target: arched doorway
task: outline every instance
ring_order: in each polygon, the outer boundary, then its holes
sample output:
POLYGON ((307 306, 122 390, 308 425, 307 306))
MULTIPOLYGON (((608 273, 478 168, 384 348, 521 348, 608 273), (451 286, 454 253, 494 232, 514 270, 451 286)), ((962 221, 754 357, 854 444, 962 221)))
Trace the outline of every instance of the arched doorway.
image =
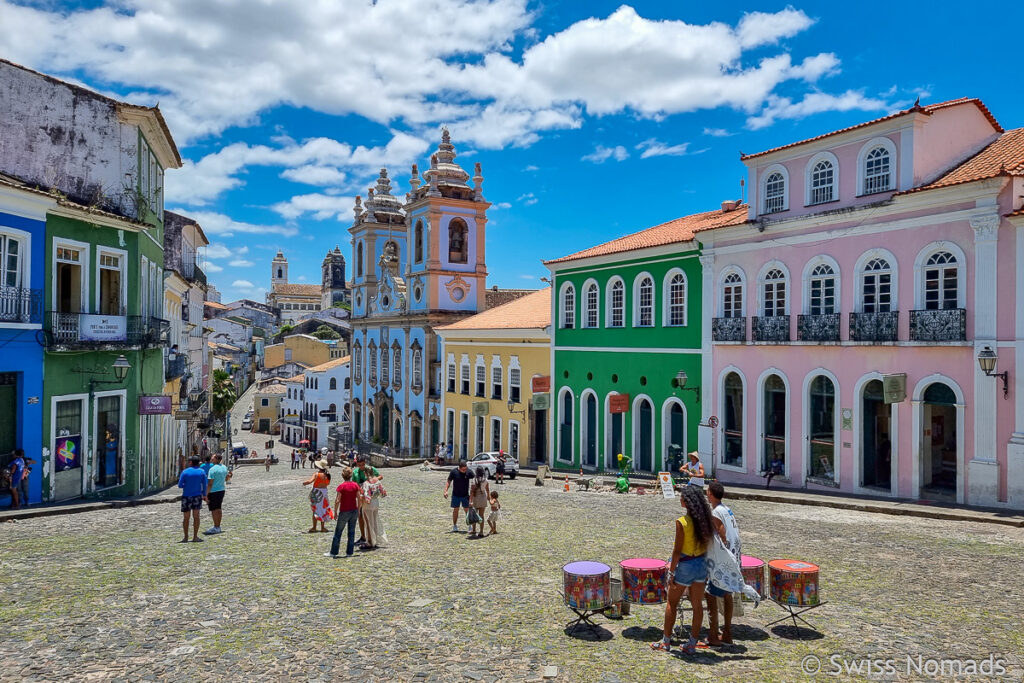
POLYGON ((861 405, 862 411, 861 460, 862 486, 891 489, 891 460, 892 446, 891 437, 892 431, 890 406, 884 402, 883 382, 876 379, 866 383, 862 391, 861 405))
POLYGON ((624 452, 624 413, 618 412, 611 412, 610 402, 613 395, 617 395, 617 393, 612 393, 606 399, 606 404, 608 407, 606 418, 606 441, 607 445, 606 460, 606 467, 610 470, 616 470, 619 466, 617 455, 624 452))
POLYGON ((668 469, 673 471, 683 464, 683 458, 687 448, 685 424, 685 411, 680 401, 671 398, 664 407, 662 429, 664 443, 662 469, 668 469), (671 459, 675 456, 675 462, 671 459))
POLYGON ((586 394, 584 399, 583 414, 584 427, 583 434, 584 467, 597 467, 597 400, 595 394, 591 393, 586 394))
POLYGON ((388 443, 390 435, 389 433, 390 427, 390 406, 386 403, 382 403, 380 411, 380 436, 383 443, 388 443))
POLYGON ((560 415, 558 453, 558 458, 563 461, 572 462, 573 421, 573 396, 571 391, 567 389, 562 392, 559 409, 560 415))
POLYGON ((402 447, 401 441, 402 435, 402 426, 401 419, 397 416, 394 421, 393 440, 394 449, 398 449, 402 447))
POLYGON ((763 387, 763 450, 761 468, 764 472, 770 470, 773 461, 783 462, 784 471, 788 472, 788 464, 786 460, 786 445, 787 403, 785 382, 778 375, 772 374, 766 378, 763 387))
POLYGON ((955 501, 959 474, 958 467, 957 400, 953 389, 943 382, 935 382, 926 388, 922 397, 922 423, 921 484, 920 496, 924 498, 955 501))
POLYGON ((636 469, 642 471, 653 471, 653 445, 654 441, 653 406, 647 398, 641 398, 637 404, 636 415, 636 422, 634 426, 634 442, 636 446, 636 451, 633 462, 636 469))

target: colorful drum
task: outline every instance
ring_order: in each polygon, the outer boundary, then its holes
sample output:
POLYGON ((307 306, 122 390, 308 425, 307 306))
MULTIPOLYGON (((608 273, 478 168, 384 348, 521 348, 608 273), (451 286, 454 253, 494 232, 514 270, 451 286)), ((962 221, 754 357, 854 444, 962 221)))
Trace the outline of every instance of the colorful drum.
POLYGON ((645 605, 664 603, 667 599, 668 575, 668 563, 662 560, 650 558, 635 558, 625 560, 620 563, 622 582, 623 599, 630 603, 645 605))
POLYGON ((573 608, 585 610, 602 610, 610 604, 610 567, 602 563, 590 561, 580 561, 568 564, 563 567, 564 595, 565 604, 573 608))
POLYGON ((813 563, 787 559, 771 560, 769 564, 771 598, 777 602, 790 605, 810 606, 819 604, 818 588, 819 584, 819 567, 813 563))
MULTIPOLYGON (((765 564, 763 560, 752 556, 742 555, 741 560, 741 569, 744 582, 752 587, 762 598, 766 597, 764 577, 764 570, 765 564)), ((751 600, 744 596, 743 600, 751 600)))

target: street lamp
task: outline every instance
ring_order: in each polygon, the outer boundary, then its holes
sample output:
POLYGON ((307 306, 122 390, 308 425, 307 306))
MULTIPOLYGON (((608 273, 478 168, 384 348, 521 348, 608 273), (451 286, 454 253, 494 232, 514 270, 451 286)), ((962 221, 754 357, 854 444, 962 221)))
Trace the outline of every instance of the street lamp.
MULTIPOLYGON (((94 393, 96 384, 119 384, 123 382, 132 366, 124 355, 119 355, 112 365, 115 379, 109 380, 90 378, 89 383, 89 391, 90 395, 94 393)), ((106 374, 106 371, 93 368, 89 370, 81 369, 74 370, 78 373, 94 375, 101 375, 106 374)))
POLYGON ((687 373, 681 369, 675 377, 676 387, 681 390, 688 391, 693 391, 695 394, 695 399, 698 404, 701 400, 700 393, 700 387, 686 387, 687 377, 687 373))
POLYGON ((124 355, 119 355, 112 365, 117 383, 123 382, 126 377, 128 372, 131 368, 130 363, 124 355))
POLYGON ((511 398, 507 402, 507 409, 510 414, 520 414, 525 417, 527 413, 526 409, 520 410, 514 410, 514 407, 519 404, 511 398))
POLYGON ((977 359, 980 367, 986 376, 1001 378, 1003 382, 1004 400, 1008 399, 1008 370, 998 374, 995 371, 998 359, 997 355, 990 346, 985 346, 978 354, 977 359))

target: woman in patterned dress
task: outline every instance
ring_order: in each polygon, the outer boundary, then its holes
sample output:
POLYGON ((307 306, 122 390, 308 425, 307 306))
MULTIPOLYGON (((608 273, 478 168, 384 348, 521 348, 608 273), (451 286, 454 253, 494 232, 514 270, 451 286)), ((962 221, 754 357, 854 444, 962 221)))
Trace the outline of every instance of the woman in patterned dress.
POLYGON ((316 471, 312 477, 303 482, 304 486, 312 484, 312 488, 309 497, 312 513, 312 525, 307 533, 313 533, 317 531, 317 523, 319 522, 321 532, 327 532, 325 525, 326 519, 334 519, 334 514, 330 504, 327 488, 331 479, 328 469, 328 463, 324 460, 320 460, 315 463, 316 471))

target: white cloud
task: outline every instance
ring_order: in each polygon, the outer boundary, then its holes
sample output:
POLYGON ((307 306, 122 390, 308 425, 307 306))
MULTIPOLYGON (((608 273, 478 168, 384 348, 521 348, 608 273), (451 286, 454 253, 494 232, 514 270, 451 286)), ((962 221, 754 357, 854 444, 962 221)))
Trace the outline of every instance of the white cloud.
MULTIPOLYGON (((578 128, 585 116, 630 110, 648 118, 723 106, 756 116, 783 82, 793 82, 794 99, 802 97, 800 82, 811 82, 838 69, 838 59, 830 53, 793 57, 783 41, 807 30, 815 22, 800 9, 746 13, 736 25, 647 19, 625 4, 605 18, 587 18, 545 37, 536 29, 528 0, 414 0, 270 2, 224 4, 193 0, 108 0, 107 6, 93 7, 14 4, 14 0, 0 0, 4 26, 4 57, 43 70, 104 84, 141 103, 159 102, 179 145, 235 127, 257 124, 262 113, 282 104, 334 115, 356 114, 412 136, 447 121, 457 139, 481 149, 531 145, 543 131, 578 128)), ((202 159, 167 177, 170 198, 196 207, 242 184, 245 165, 281 166, 285 178, 320 186, 346 183, 362 161, 337 162, 307 153, 286 159, 259 159, 263 151, 242 144, 225 156, 202 159)), ((276 144, 288 150, 307 146, 288 140, 276 144)))
POLYGON ((235 288, 246 289, 251 289, 255 287, 253 283, 247 280, 238 279, 232 282, 231 286, 235 288))
POLYGON ((621 145, 610 148, 598 144, 593 152, 582 157, 581 160, 599 164, 603 163, 613 157, 616 161, 622 161, 629 157, 629 152, 621 145))
POLYGON ((508 209, 512 207, 511 203, 507 202, 498 202, 491 205, 491 210, 497 210, 508 209))
POLYGON ((207 262, 203 268, 207 273, 218 273, 223 272, 224 268, 212 262, 207 262))
POLYGON ((274 204, 271 208, 286 219, 296 219, 308 213, 316 220, 324 220, 332 218, 342 221, 351 221, 354 202, 353 197, 343 196, 334 196, 318 193, 292 196, 289 200, 274 204))
POLYGON ((538 202, 538 198, 532 193, 526 193, 517 198, 517 201, 521 202, 527 206, 530 206, 538 202))
POLYGON ((216 235, 224 237, 229 237, 238 234, 276 234, 287 237, 298 235, 299 231, 295 226, 258 225, 236 221, 223 214, 211 211, 197 211, 193 210, 188 212, 188 215, 199 223, 207 235, 216 235))
POLYGON ((527 172, 534 172, 539 170, 539 167, 535 165, 531 164, 526 166, 523 170, 527 172))
POLYGON ((668 145, 653 138, 650 138, 636 145, 636 149, 643 150, 641 154, 642 159, 658 156, 680 156, 686 154, 690 143, 682 143, 674 145, 668 145))
POLYGON ((726 137, 731 135, 728 130, 721 128, 715 128, 705 127, 703 131, 704 135, 715 137, 726 137))
POLYGON ((242 268, 251 267, 255 264, 253 262, 245 259, 236 259, 229 262, 229 266, 236 267, 242 268))
POLYGON ((297 280, 301 282, 305 282, 307 279, 308 278, 304 275, 301 275, 297 277, 297 280))
POLYGON ((212 259, 220 259, 247 254, 249 250, 248 246, 234 247, 230 247, 221 243, 211 242, 206 248, 206 257, 212 259))
POLYGON ((308 164, 295 168, 287 169, 281 173, 281 177, 295 182, 319 186, 342 185, 347 177, 345 173, 334 167, 308 164))
POLYGON ((780 119, 798 119, 813 114, 828 111, 849 111, 853 110, 872 111, 884 110, 889 106, 884 100, 865 96, 863 93, 851 90, 839 95, 823 93, 809 93, 802 100, 795 102, 789 98, 772 96, 761 113, 747 119, 747 126, 752 129, 759 129, 770 125, 780 119))

